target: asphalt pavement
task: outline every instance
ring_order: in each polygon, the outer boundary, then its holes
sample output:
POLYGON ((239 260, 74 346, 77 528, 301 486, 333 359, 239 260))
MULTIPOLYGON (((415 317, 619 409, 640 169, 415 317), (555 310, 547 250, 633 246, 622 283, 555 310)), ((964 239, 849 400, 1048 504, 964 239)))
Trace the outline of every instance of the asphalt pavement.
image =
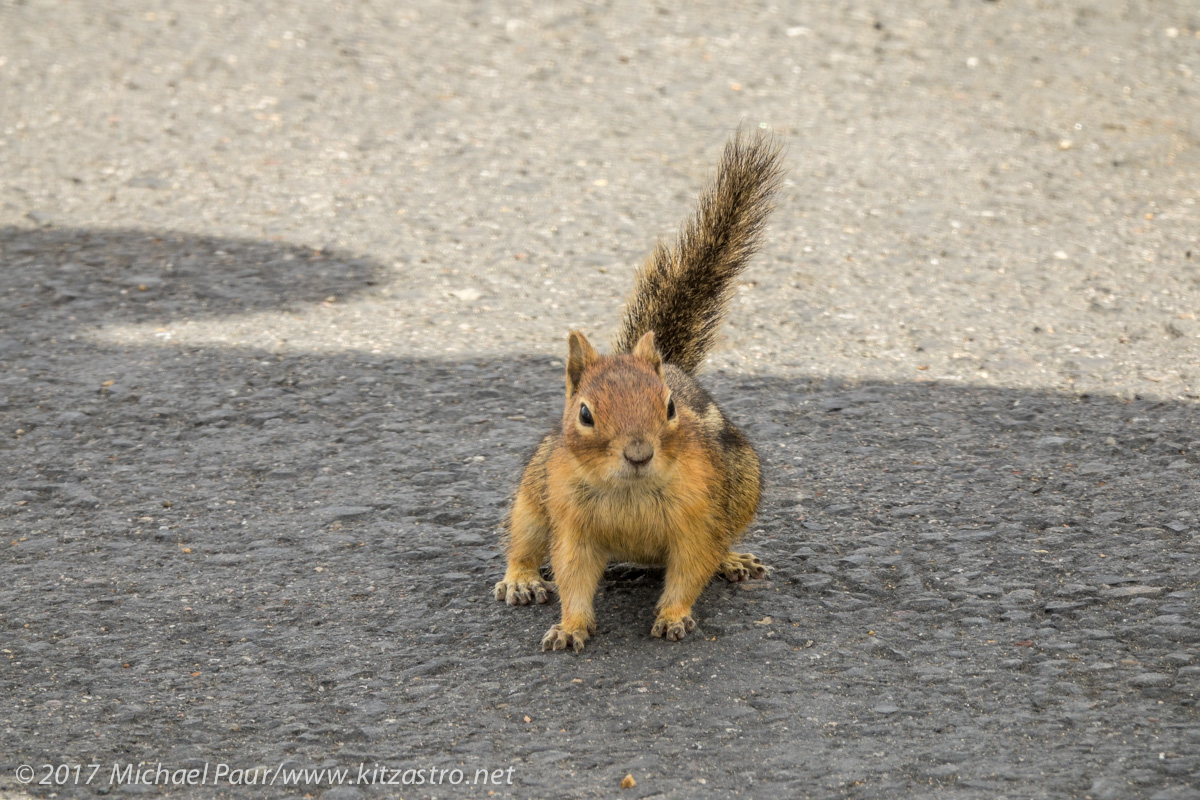
POLYGON ((195 795, 208 797, 1057 798, 1196 800, 1200 789, 1200 11, 1192 1, 913 0, 868 4, 382 2, 0 2, 0 798, 195 795), (649 637, 660 571, 614 564, 597 597, 598 632, 581 655, 538 649, 556 607, 504 607, 488 591, 504 570, 498 530, 525 456, 560 413, 567 330, 607 341, 641 259, 684 220, 730 133, 761 125, 786 140, 788 174, 760 256, 745 276, 703 381, 763 454, 766 495, 744 546, 774 567, 768 580, 710 585, 697 606, 698 631, 677 644, 649 637))

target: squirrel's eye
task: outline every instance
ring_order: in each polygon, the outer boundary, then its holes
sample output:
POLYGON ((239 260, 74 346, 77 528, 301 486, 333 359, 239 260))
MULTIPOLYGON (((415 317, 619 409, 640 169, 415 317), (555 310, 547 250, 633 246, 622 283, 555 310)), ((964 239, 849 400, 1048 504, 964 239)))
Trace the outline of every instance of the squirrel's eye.
POLYGON ((594 418, 590 410, 586 404, 581 403, 580 407, 579 416, 580 422, 586 426, 590 427, 594 426, 595 422, 594 418))
POLYGON ((667 416, 668 420, 673 419, 676 415, 676 408, 674 400, 672 396, 668 401, 667 408, 667 416))

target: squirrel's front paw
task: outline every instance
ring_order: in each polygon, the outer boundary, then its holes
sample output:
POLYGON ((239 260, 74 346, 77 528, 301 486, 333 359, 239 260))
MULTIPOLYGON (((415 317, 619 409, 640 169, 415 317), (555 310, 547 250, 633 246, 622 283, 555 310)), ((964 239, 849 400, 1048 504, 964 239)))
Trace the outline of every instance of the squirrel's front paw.
POLYGON ((585 629, 573 630, 565 630, 561 624, 554 624, 543 637, 542 644, 543 652, 553 650, 564 650, 569 648, 576 652, 582 651, 589 632, 585 629))
POLYGON ((664 638, 670 641, 679 641, 696 628, 696 623, 690 615, 683 615, 677 618, 665 616, 659 616, 652 625, 651 635, 658 638, 664 638))
POLYGON ((496 600, 503 601, 512 606, 519 605, 527 605, 534 602, 541 604, 548 602, 549 594, 555 590, 554 584, 539 577, 531 577, 526 579, 502 580, 495 584, 493 592, 496 600))

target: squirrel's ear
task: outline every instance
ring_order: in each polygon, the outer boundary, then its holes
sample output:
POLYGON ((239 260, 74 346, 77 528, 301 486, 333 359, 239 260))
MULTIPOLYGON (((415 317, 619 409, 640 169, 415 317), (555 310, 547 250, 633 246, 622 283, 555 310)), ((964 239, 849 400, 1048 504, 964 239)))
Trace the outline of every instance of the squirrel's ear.
POLYGON ((642 335, 632 350, 632 354, 639 359, 649 362, 651 365, 661 377, 662 373, 662 360, 661 355, 655 345, 655 336, 653 331, 648 331, 642 335))
POLYGON ((571 331, 568 336, 568 356, 566 366, 566 382, 567 396, 572 397, 578 389, 581 378, 586 368, 598 358, 597 352, 583 334, 577 331, 571 331))

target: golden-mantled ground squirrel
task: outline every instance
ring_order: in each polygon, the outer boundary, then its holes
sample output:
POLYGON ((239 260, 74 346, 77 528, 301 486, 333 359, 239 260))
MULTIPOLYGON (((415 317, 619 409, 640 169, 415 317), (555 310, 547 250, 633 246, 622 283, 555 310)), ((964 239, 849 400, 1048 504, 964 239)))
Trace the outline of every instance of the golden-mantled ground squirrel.
POLYGON ((692 605, 715 574, 732 581, 763 577, 767 569, 757 557, 732 550, 757 510, 760 498, 760 469, 757 453, 693 377, 713 342, 737 277, 756 251, 782 173, 780 144, 766 135, 739 133, 727 144, 715 178, 700 198, 695 216, 684 224, 674 249, 659 245, 640 272, 611 356, 599 354, 580 331, 568 334, 565 410, 559 427, 543 439, 526 467, 508 520, 507 571, 494 588, 495 597, 512 605, 544 603, 557 587, 563 618, 543 636, 542 650, 581 649, 595 629, 593 599, 605 566, 613 560, 665 566, 665 585, 650 634, 677 641, 693 630, 692 605), (555 582, 544 581, 540 569, 548 557, 555 582))

